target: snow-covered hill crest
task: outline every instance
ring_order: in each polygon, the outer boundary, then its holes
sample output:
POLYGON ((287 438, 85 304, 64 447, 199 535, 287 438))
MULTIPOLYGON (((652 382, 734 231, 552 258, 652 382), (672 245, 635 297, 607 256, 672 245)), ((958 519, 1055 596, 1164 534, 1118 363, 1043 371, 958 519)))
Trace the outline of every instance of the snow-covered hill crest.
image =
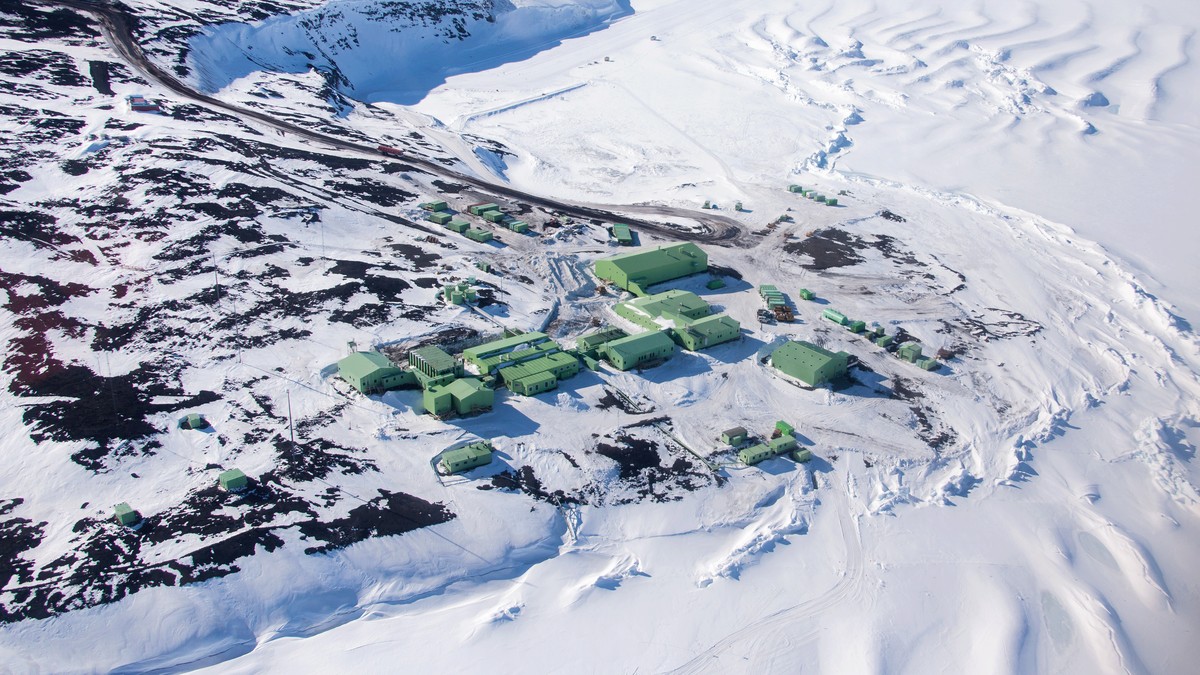
POLYGON ((275 17, 256 24, 230 23, 211 27, 190 41, 190 61, 202 90, 215 92, 256 71, 296 73, 314 70, 324 73, 332 85, 355 100, 413 103, 451 74, 472 70, 484 70, 510 61, 523 59, 566 38, 586 34, 632 11, 626 0, 583 0, 571 3, 556 3, 545 0, 448 0, 409 2, 390 0, 334 0, 310 11, 275 17))

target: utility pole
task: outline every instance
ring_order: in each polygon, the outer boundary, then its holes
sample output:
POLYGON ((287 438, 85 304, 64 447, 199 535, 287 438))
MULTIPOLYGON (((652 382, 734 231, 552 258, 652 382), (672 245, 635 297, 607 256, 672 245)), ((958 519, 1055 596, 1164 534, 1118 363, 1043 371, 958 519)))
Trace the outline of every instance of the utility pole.
POLYGON ((215 252, 213 253, 214 271, 214 278, 217 297, 217 301, 218 305, 220 304, 221 296, 219 281, 219 274, 217 266, 217 258, 215 252))
POLYGON ((292 410, 290 396, 290 389, 287 393, 288 411, 289 432, 290 440, 290 448, 294 454, 295 450, 294 429, 293 424, 292 410))

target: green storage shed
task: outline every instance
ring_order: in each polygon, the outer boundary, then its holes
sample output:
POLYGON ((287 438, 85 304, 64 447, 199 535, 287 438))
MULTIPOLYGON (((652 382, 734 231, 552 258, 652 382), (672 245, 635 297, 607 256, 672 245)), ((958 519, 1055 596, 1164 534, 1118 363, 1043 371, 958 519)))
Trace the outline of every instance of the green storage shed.
POLYGON ((219 474, 218 478, 218 482, 222 490, 230 492, 239 492, 245 490, 249 484, 249 478, 239 469, 233 468, 219 474))
POLYGON ((470 228, 464 233, 467 238, 480 243, 485 243, 493 240, 494 238, 493 234, 489 231, 475 228, 470 228))
POLYGON ((431 212, 426 217, 427 220, 436 224, 444 226, 451 222, 454 218, 452 214, 443 212, 431 212))
POLYGON ((832 308, 823 310, 822 317, 837 324, 845 326, 849 323, 849 319, 845 315, 838 311, 832 308))
POLYGON ((119 524, 129 527, 138 524, 142 519, 140 514, 127 503, 123 502, 114 506, 114 516, 119 524))
POLYGON ((719 440, 723 443, 735 447, 743 445, 749 438, 747 430, 743 427, 738 426, 726 430, 721 433, 719 440))
POLYGON ((730 341, 740 337, 740 324, 735 320, 723 314, 709 316, 693 321, 687 322, 685 326, 672 330, 672 336, 681 346, 690 351, 697 351, 730 341))

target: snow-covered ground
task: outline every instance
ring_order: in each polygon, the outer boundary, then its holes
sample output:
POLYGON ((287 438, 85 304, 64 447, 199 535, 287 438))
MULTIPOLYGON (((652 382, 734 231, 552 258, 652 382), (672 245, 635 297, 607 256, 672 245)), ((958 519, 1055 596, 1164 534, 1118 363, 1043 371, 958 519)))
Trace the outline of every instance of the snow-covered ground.
MULTIPOLYGON (((330 375, 346 344, 410 343, 447 329, 497 330, 484 316, 436 304, 431 281, 476 274, 496 299, 481 310, 507 327, 542 327, 566 342, 597 320, 621 324, 587 272, 588 262, 614 252, 601 225, 546 228, 547 213, 530 212, 537 234, 487 246, 412 225, 417 200, 440 193, 458 209, 475 198, 427 175, 318 149, 231 118, 145 117, 67 83, 38 83, 45 106, 86 123, 36 147, 92 168, 64 179, 68 165, 30 163, 4 207, 53 214, 65 239, 30 226, 5 231, 6 335, 13 344, 6 421, 34 433, 5 438, 0 510, 10 534, 41 522, 38 545, 5 559, 31 563, 1 590, 6 610, 24 613, 0 629, 0 660, 16 672, 209 668, 222 672, 369 670, 676 672, 1189 672, 1200 621, 1200 590, 1190 562, 1200 558, 1200 400, 1196 240, 1183 191, 1200 163, 1194 2, 980 2, 959 8, 928 0, 822 3, 654 0, 496 3, 501 21, 463 24, 472 35, 417 81, 378 67, 376 3, 354 0, 244 26, 217 26, 191 42, 190 77, 225 99, 371 141, 400 143, 530 192, 597 204, 693 207, 710 198, 744 225, 735 241, 706 246, 713 263, 742 276, 711 292, 702 276, 666 285, 695 291, 744 324, 742 339, 641 372, 589 371, 536 398, 500 394, 494 413, 443 423, 418 414, 413 391, 357 398, 330 375), (107 505, 124 498, 165 526, 206 516, 182 536, 103 553, 127 573, 166 564, 180 581, 139 584, 104 604, 105 584, 86 584, 73 610, 38 619, 20 590, 63 582, 72 549, 108 543, 107 505), (99 393, 148 364, 161 368, 148 442, 97 444, 45 433, 54 398, 77 393, 36 377, 64 364, 94 374, 99 393), (214 512, 261 538, 205 581, 186 582, 215 568, 198 547, 242 531, 221 528, 205 492, 219 467, 235 464, 255 476, 274 475, 279 509, 223 503, 214 512), (805 391, 772 374, 760 357, 789 335, 853 353, 864 363, 848 387, 805 391), (927 374, 819 318, 825 306, 911 334, 928 349, 953 352, 942 371, 927 374), (739 423, 759 435, 788 419, 818 459, 740 467, 715 437, 739 423), (420 502, 429 525, 342 542, 349 521, 397 495, 420 502), (496 439, 497 464, 443 480, 428 468, 434 452, 470 436, 496 439), (158 209, 166 234, 118 209, 112 217, 138 233, 107 244, 93 215, 114 181, 138 210, 158 209), (776 284, 798 303, 795 325, 756 324, 760 283, 776 284), (182 432, 172 423, 198 391, 216 433, 182 432), (288 404, 318 465, 298 464, 284 440, 288 404), (789 182, 815 186, 842 201, 832 209, 783 190, 789 182), (369 46, 339 42, 311 17, 335 17, 369 46), (55 360, 29 367, 35 328, 55 360), (225 278, 224 305, 205 310, 215 277, 225 278), (555 19, 531 26, 514 20, 531 12, 555 19), (254 62, 215 45, 233 39, 254 62), (817 292, 820 303, 798 301, 801 286, 817 292), (329 59, 297 59, 308 45, 329 59), (346 79, 304 71, 311 62, 346 79)), ((115 57, 98 42, 44 41, 77 62, 115 57)), ((395 55, 448 25, 405 20, 395 55)), ((113 86, 167 99, 145 81, 113 86)), ((5 37, 4 49, 28 53, 30 44, 5 37)), ((36 75, 8 75, 29 93, 36 75)), ((10 109, 14 130, 33 124, 10 109)))

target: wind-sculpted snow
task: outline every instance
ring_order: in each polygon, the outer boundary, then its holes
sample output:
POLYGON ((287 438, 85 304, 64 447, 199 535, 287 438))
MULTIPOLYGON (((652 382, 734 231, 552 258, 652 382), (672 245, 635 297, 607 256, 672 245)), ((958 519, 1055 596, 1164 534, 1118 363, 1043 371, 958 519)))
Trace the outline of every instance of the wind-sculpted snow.
POLYGON ((619 0, 585 0, 563 4, 538 0, 466 0, 406 2, 383 0, 333 0, 312 11, 272 18, 257 24, 225 24, 210 28, 190 42, 191 62, 203 91, 218 92, 239 79, 257 71, 298 73, 314 70, 322 73, 332 88, 353 99, 368 102, 414 103, 453 74, 489 69, 508 62, 525 59, 568 38, 586 35, 631 12, 627 2, 619 0))

